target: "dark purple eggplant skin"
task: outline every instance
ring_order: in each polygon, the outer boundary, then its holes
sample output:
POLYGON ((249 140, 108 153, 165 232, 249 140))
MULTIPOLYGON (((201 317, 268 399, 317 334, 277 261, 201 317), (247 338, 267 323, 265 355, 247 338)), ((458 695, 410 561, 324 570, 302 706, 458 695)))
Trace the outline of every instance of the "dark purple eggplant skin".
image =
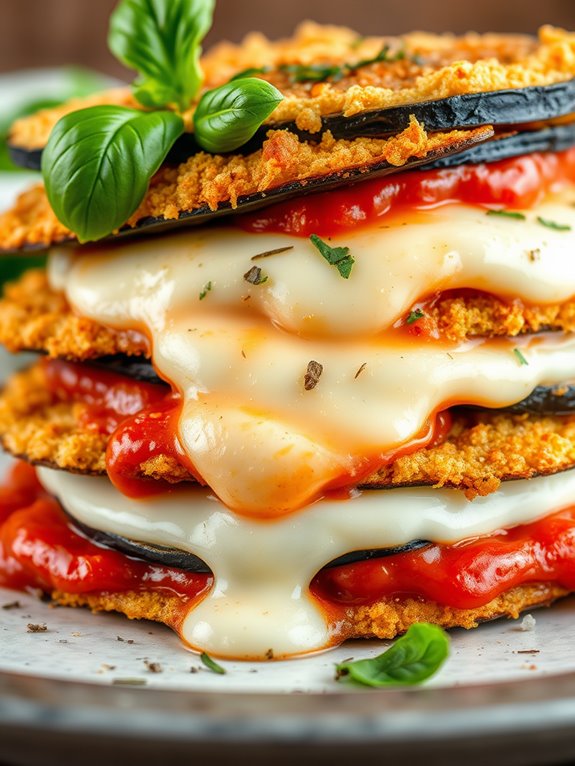
MULTIPOLYGON (((242 153, 249 153, 261 146, 269 129, 287 129, 306 140, 317 141, 323 133, 329 131, 337 138, 351 139, 363 136, 384 136, 396 133, 407 127, 411 116, 415 116, 430 131, 451 130, 459 128, 471 128, 487 125, 512 125, 547 120, 575 112, 575 79, 551 85, 466 94, 440 99, 367 111, 351 117, 344 117, 338 114, 323 117, 321 130, 315 134, 299 130, 294 123, 264 123, 250 141, 241 148, 242 153)), ((32 170, 40 170, 42 149, 28 150, 14 144, 9 144, 9 150, 12 161, 19 166, 32 170)), ((192 134, 187 134, 179 139, 170 152, 167 162, 180 163, 201 150, 192 134)))
MULTIPOLYGON (((415 158, 402 167, 395 167, 382 162, 368 169, 362 168, 333 173, 320 179, 310 179, 306 182, 292 182, 273 190, 239 198, 237 207, 233 209, 230 203, 224 203, 214 212, 206 206, 180 215, 178 219, 150 218, 144 219, 134 228, 124 228, 117 234, 102 240, 103 244, 122 238, 131 238, 143 235, 159 234, 185 226, 204 225, 239 214, 255 211, 292 198, 352 185, 369 179, 412 170, 428 170, 454 167, 465 164, 490 163, 534 152, 563 151, 575 145, 575 123, 532 131, 523 131, 489 139, 451 153, 434 156, 432 161, 415 158)), ((45 249, 45 244, 27 246, 18 252, 33 253, 45 249)), ((74 238, 59 244, 77 245, 74 238)), ((0 251, 7 255, 13 251, 0 251)))
MULTIPOLYGON (((136 541, 117 535, 99 531, 80 523, 70 516, 73 525, 82 535, 86 536, 99 546, 121 552, 129 556, 137 558, 147 562, 160 564, 195 573, 212 574, 211 570, 203 560, 191 553, 179 550, 136 541)), ((327 568, 342 566, 360 561, 382 558, 422 548, 431 544, 426 541, 413 541, 404 545, 390 548, 350 552, 328 563, 327 568)))

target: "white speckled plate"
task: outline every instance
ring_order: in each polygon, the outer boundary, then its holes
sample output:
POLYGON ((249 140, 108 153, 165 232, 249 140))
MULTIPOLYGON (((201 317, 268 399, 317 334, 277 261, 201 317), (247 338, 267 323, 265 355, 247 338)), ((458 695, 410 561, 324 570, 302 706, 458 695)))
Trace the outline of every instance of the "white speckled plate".
MULTIPOLYGON (((140 765, 205 758, 214 763, 287 764, 381 762, 551 764, 575 757, 575 597, 534 613, 535 623, 499 621, 470 632, 452 631, 452 655, 440 673, 423 690, 365 691, 340 686, 334 679, 334 664, 346 658, 372 656, 385 647, 379 642, 353 642, 331 652, 288 662, 250 663, 223 662, 227 674, 218 676, 202 666, 197 656, 185 650, 171 630, 151 623, 131 622, 119 615, 93 615, 83 610, 55 609, 33 597, 0 589, 0 760, 12 764, 114 764, 132 760, 140 765), (46 626, 40 633, 27 626, 46 626)), ((42 72, 0 78, 0 111, 59 84, 57 72, 42 72)), ((8 204, 12 195, 30 181, 30 175, 0 175, 0 207, 8 204)), ((13 368, 16 360, 0 352, 1 376, 13 368)), ((0 459, 0 471, 8 463, 0 459)))

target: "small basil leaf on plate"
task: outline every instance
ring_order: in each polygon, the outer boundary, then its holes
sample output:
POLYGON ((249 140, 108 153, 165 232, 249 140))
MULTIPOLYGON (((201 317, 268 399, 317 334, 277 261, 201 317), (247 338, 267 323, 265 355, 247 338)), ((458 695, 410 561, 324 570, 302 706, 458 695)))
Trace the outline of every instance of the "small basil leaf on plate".
POLYGON ((149 180, 159 167, 175 141, 183 133, 183 120, 177 115, 168 111, 146 112, 115 106, 98 106, 67 114, 57 123, 51 134, 42 158, 42 170, 49 202, 58 219, 76 234, 80 242, 96 240, 106 236, 126 222, 139 205, 147 191, 149 180))
POLYGON ((135 94, 145 105, 157 107, 175 104, 183 111, 187 108, 200 87, 203 78, 199 62, 201 51, 201 42, 211 26, 215 0, 121 0, 111 17, 108 41, 110 49, 121 62, 138 72, 135 94))
POLYGON ((383 687, 417 685, 428 679, 441 667, 449 654, 449 639, 446 633, 437 626, 425 623, 418 623, 411 626, 403 637, 399 638, 389 649, 375 658, 341 663, 336 666, 337 678, 360 685, 375 687, 383 687))
POLYGON ((204 94, 201 99, 194 114, 194 127, 196 140, 201 147, 211 153, 231 152, 246 143, 281 101, 284 97, 274 86, 264 80, 247 77, 229 82, 204 94))

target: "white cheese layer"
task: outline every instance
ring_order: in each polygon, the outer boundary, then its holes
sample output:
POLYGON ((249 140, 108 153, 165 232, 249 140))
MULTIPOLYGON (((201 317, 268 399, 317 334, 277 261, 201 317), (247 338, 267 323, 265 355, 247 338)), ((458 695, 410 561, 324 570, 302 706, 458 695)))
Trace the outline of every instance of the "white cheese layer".
POLYGON ((347 501, 322 501, 304 510, 271 522, 251 519, 234 514, 199 486, 147 500, 132 500, 119 493, 106 478, 84 477, 41 468, 38 476, 47 490, 56 496, 73 517, 93 528, 139 541, 177 548, 198 555, 213 570, 215 581, 210 593, 185 618, 181 635, 195 649, 233 658, 262 658, 270 648, 276 657, 305 653, 325 648, 338 641, 326 616, 309 593, 308 586, 314 575, 327 563, 350 551, 398 546, 417 539, 450 543, 530 522, 572 504, 575 497, 575 470, 551 476, 505 483, 495 494, 469 502, 459 490, 435 490, 427 487, 366 492, 347 501))
POLYGON ((534 301, 560 301, 575 293, 575 210, 565 203, 572 192, 566 191, 527 213, 528 222, 488 215, 481 209, 459 204, 394 219, 388 226, 354 231, 330 244, 348 246, 356 262, 348 281, 325 261, 309 240, 281 235, 258 235, 230 229, 207 229, 51 258, 52 286, 62 289, 79 313, 116 328, 146 330, 152 341, 154 366, 183 394, 184 404, 179 425, 180 442, 196 470, 224 503, 239 512, 256 515, 281 515, 314 500, 330 482, 358 478, 366 458, 376 460, 420 433, 433 413, 457 402, 500 407, 525 398, 536 385, 560 383, 575 377, 575 336, 509 342, 497 339, 458 345, 396 337, 384 331, 418 299, 438 289, 473 287, 534 301), (324 367, 314 390, 304 390, 304 375, 312 359, 324 367), (257 263, 268 278, 263 284, 251 285, 243 277, 257 263), (573 226, 574 231, 554 231, 536 222, 537 216, 573 226), (282 246, 292 250, 255 261, 250 257, 282 246), (527 364, 512 352, 519 345, 527 364))

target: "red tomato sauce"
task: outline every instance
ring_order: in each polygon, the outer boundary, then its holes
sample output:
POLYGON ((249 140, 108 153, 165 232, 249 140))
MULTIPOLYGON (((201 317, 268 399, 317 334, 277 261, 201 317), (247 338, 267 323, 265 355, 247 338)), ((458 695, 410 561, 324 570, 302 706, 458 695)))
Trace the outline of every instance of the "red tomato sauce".
POLYGON ((139 465, 160 455, 168 455, 195 475, 181 448, 177 434, 177 424, 181 407, 181 398, 167 385, 145 383, 102 368, 58 360, 43 360, 43 367, 47 386, 57 400, 80 402, 84 405, 78 415, 78 420, 84 427, 109 435, 106 457, 107 472, 114 485, 123 493, 134 498, 166 492, 169 487, 163 481, 141 478, 139 474, 139 465))
POLYGON ((70 594, 93 594, 135 592, 156 593, 166 596, 178 596, 182 605, 182 617, 192 603, 204 595, 212 585, 213 579, 210 575, 192 573, 155 563, 148 563, 98 545, 76 532, 56 500, 47 495, 37 480, 34 469, 24 463, 16 463, 0 489, 0 585, 18 590, 40 589, 49 593, 59 591, 70 594))
POLYGON ((463 203, 501 209, 526 209, 534 206, 550 191, 563 184, 575 181, 575 147, 560 153, 535 153, 489 164, 465 165, 447 169, 405 172, 388 177, 373 179, 342 189, 300 197, 237 218, 235 223, 245 230, 255 232, 276 232, 305 237, 315 234, 322 236, 334 236, 355 228, 376 223, 389 214, 402 211, 427 209, 450 203, 463 203))
MULTIPOLYGON (((424 598, 451 607, 469 609, 484 605, 506 590, 525 583, 554 582, 568 589, 575 589, 575 508, 569 508, 533 523, 451 545, 431 544, 425 548, 378 559, 323 570, 312 580, 311 591, 333 613, 352 605, 368 604, 384 599, 407 597, 424 598)), ((0 585, 19 590, 39 588, 51 594, 54 590, 75 594, 94 594, 132 592, 151 592, 181 598, 183 616, 193 603, 206 594, 213 582, 211 575, 191 573, 171 567, 138 560, 96 544, 77 533, 57 502, 46 494, 37 481, 34 469, 23 463, 17 463, 0 489, 0 585)))
POLYGON ((490 537, 476 538, 451 545, 430 544, 426 547, 388 557, 322 570, 314 579, 311 585, 312 593, 325 602, 349 605, 361 605, 373 603, 383 596, 423 598, 451 607, 469 609, 480 607, 511 588, 527 583, 552 582, 569 589, 575 589, 575 506, 532 523, 500 531, 490 537))
MULTIPOLYGON (((140 465, 160 455, 166 455, 182 465, 200 484, 205 484, 185 454, 178 437, 178 423, 181 407, 181 397, 171 391, 169 386, 145 383, 97 367, 58 360, 43 360, 43 366, 47 386, 56 400, 81 402, 83 406, 77 415, 79 421, 84 427, 109 435, 106 453, 106 469, 112 483, 124 494, 131 497, 141 497, 166 492, 171 486, 160 480, 140 478, 140 465)), ((446 439, 451 427, 451 416, 447 410, 432 415, 420 433, 407 443, 386 453, 366 458, 357 467, 353 475, 343 474, 324 488, 325 493, 347 491, 369 477, 383 465, 419 449, 439 444, 446 439)))

